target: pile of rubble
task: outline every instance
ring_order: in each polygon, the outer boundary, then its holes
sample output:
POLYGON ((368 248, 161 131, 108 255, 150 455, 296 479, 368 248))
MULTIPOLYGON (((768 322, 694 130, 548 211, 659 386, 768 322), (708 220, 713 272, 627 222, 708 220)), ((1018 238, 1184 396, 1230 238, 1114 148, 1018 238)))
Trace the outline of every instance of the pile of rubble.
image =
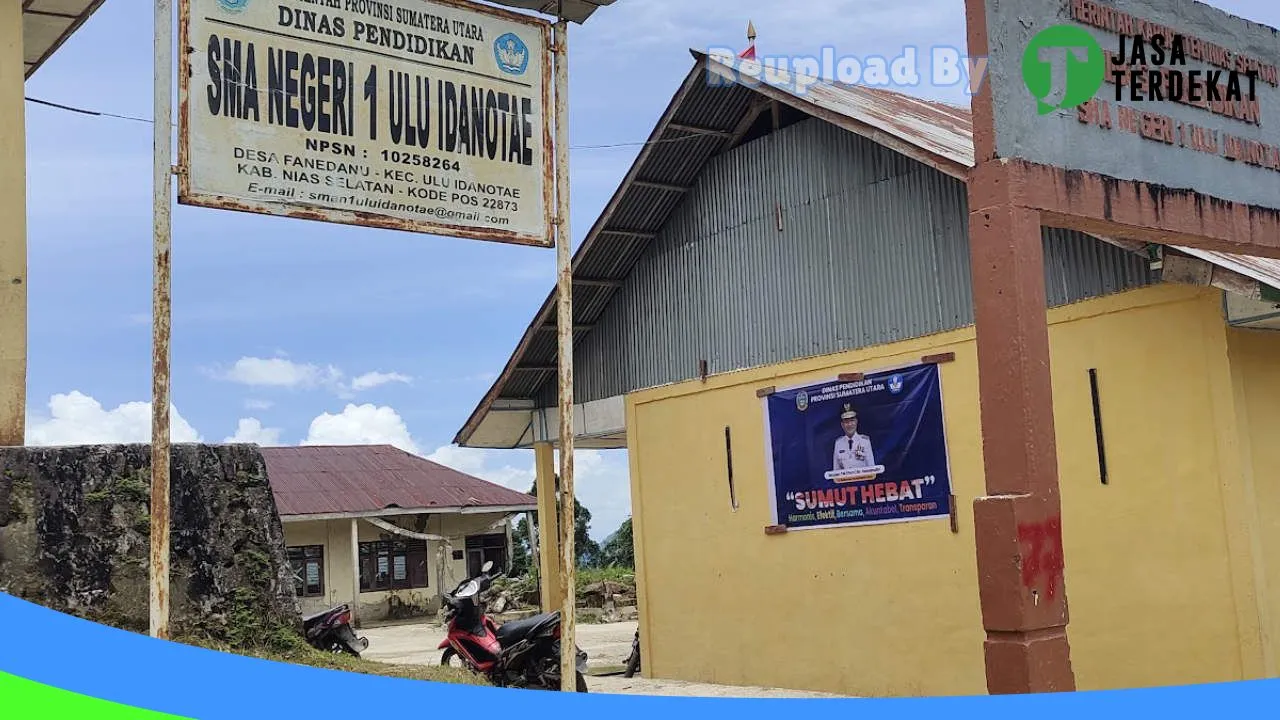
POLYGON ((624 584, 607 580, 602 582, 590 584, 580 589, 577 594, 577 602, 580 617, 586 622, 593 618, 598 622, 609 623, 635 620, 638 614, 636 596, 636 589, 634 583, 624 584))
MULTIPOLYGON (((609 623, 636 620, 638 615, 634 580, 630 578, 631 582, 618 582, 609 580, 588 584, 577 591, 578 620, 582 622, 609 623)), ((540 606, 540 591, 532 581, 521 579, 495 583, 487 600, 487 607, 490 614, 501 617, 505 620, 536 614, 540 606)))

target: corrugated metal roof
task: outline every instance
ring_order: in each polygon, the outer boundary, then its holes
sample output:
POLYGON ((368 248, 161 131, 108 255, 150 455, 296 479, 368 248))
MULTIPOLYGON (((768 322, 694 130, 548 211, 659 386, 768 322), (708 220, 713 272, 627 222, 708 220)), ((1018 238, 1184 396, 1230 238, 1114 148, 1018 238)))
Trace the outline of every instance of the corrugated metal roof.
POLYGON ((366 513, 390 509, 477 508, 537 507, 535 498, 451 469, 390 446, 304 446, 261 448, 268 476, 281 516, 366 513))
POLYGON ((553 16, 559 11, 563 13, 563 18, 574 23, 583 23, 597 10, 601 7, 610 5, 616 0, 488 0, 494 4, 534 11, 553 16))
POLYGON ((104 0, 25 0, 22 11, 23 33, 24 77, 29 79, 95 11, 103 4, 104 0))
POLYGON ((829 83, 763 66, 757 61, 744 60, 725 55, 711 54, 706 56, 711 71, 728 78, 744 75, 753 78, 760 77, 765 81, 755 88, 767 94, 770 90, 783 93, 791 99, 834 113, 844 119, 863 124, 868 129, 886 133, 915 147, 956 164, 968 167, 973 166, 972 125, 969 111, 965 108, 882 89, 841 83, 829 83))
MULTIPOLYGON (((696 61, 614 195, 573 256, 574 324, 594 325, 641 255, 654 232, 664 226, 680 202, 653 188, 662 184, 673 194, 694 181, 711 158, 733 147, 745 135, 763 100, 770 100, 864 137, 965 182, 974 163, 971 116, 968 109, 883 89, 826 82, 755 70, 756 76, 773 82, 711 82, 713 76, 733 80, 742 60, 691 50, 696 61)), ((555 324, 553 288, 503 370, 454 440, 464 447, 497 398, 532 398, 547 383, 555 383, 556 348, 553 336, 539 332, 539 328, 555 324)), ((1205 253, 1178 246, 1176 248, 1280 289, 1280 261, 1219 253, 1205 253)))
POLYGON ((1178 250, 1267 285, 1280 289, 1280 259, 1265 258, 1237 255, 1213 251, 1182 247, 1177 247, 1178 250))

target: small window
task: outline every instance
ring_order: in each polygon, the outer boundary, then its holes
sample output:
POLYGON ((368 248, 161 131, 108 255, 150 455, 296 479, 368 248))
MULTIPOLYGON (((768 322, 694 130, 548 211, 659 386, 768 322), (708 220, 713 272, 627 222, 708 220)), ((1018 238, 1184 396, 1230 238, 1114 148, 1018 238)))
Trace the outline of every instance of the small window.
POLYGON ((320 545, 288 547, 288 557, 294 578, 297 596, 303 598, 323 597, 325 593, 324 586, 324 547, 320 545))
POLYGON ((488 535, 472 536, 466 538, 468 576, 473 577, 480 575, 482 566, 487 561, 493 561, 495 569, 505 569, 507 560, 507 548, 506 537, 505 533, 488 535))
POLYGON ((427 547, 424 540, 398 540, 359 543, 360 565, 360 588, 362 592, 378 592, 392 590, 428 588, 427 547))

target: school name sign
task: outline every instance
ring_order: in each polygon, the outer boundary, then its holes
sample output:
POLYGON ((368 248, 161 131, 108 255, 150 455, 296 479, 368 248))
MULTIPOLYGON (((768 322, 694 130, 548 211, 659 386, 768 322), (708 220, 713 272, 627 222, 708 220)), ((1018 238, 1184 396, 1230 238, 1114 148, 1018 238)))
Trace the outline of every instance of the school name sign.
POLYGON ((493 8, 446 0, 182 0, 180 35, 180 203, 458 237, 551 247, 552 168, 550 26, 544 21, 493 8))
POLYGON ((988 80, 992 92, 997 156, 1195 192, 1239 203, 1280 209, 1280 131, 1274 121, 1280 117, 1280 37, 1275 30, 1193 0, 1021 0, 1017 3, 986 2, 989 51, 988 80))

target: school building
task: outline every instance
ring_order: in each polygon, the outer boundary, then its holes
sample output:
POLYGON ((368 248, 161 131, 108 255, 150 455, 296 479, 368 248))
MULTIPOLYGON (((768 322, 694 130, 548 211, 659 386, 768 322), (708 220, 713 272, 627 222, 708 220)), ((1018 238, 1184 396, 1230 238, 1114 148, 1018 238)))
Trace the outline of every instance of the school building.
MULTIPOLYGON (((805 88, 735 81, 730 59, 694 53, 696 60, 631 169, 573 259, 576 447, 625 448, 629 455, 644 674, 660 678, 881 696, 980 694, 986 692, 972 504, 984 491, 965 180, 974 161, 968 110, 877 89, 819 83, 805 88), (938 363, 955 518, 787 532, 775 526, 761 398, 772 390, 921 362, 938 363)), ((1150 246, 1045 227, 1043 237, 1073 668, 1079 689, 1121 688, 1275 677, 1280 647, 1280 262, 1174 247, 1150 246)), ((537 313, 500 376, 455 439, 468 448, 535 448, 543 483, 558 432, 554 292, 537 313)))
POLYGON ((303 615, 310 615, 343 603, 352 605, 359 623, 429 616, 439 609, 443 593, 450 591, 461 581, 478 574, 484 562, 492 560, 496 567, 506 568, 511 555, 511 517, 537 509, 535 498, 434 463, 391 446, 262 447, 268 477, 284 528, 286 546, 303 615))

